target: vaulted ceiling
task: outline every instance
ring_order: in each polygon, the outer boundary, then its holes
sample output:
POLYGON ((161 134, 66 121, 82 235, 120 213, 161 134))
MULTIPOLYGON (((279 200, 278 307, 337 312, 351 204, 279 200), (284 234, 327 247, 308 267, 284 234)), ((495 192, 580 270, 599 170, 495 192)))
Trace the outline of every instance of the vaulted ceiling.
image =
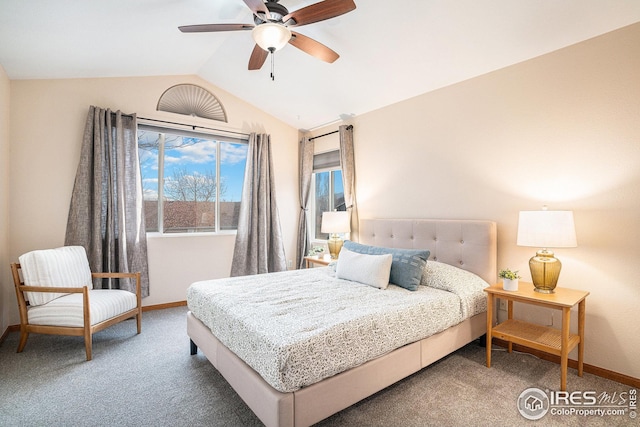
MULTIPOLYGON (((253 23, 252 13, 242 0, 111 0, 107 1, 47 0, 0 0, 0 62, 11 79, 34 79, 195 74, 299 129, 309 129, 348 116, 357 115, 547 53, 640 21, 640 0, 355 0, 357 9, 336 18, 295 28, 297 32, 317 40, 341 55, 333 64, 325 63, 289 45, 274 54, 275 80, 270 79, 270 58, 259 71, 248 71, 247 66, 254 43, 250 31, 186 34, 176 28, 183 25, 217 23, 253 23)), ((292 12, 317 2, 313 0, 280 0, 292 12)))

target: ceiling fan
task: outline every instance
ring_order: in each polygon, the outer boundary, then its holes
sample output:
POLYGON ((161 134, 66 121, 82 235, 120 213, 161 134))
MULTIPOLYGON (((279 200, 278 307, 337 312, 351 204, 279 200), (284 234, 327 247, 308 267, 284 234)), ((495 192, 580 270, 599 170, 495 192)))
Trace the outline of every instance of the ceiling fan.
POLYGON ((262 67, 269 53, 273 53, 283 47, 288 43, 309 54, 326 62, 331 63, 338 59, 339 55, 331 49, 317 41, 301 34, 290 30, 289 27, 297 27, 333 18, 354 10, 356 6, 353 0, 324 0, 291 12, 276 0, 269 0, 265 2, 261 0, 243 0, 254 15, 254 24, 209 24, 180 26, 179 30, 184 33, 235 31, 251 30, 256 44, 250 57, 248 66, 248 70, 257 70, 262 67))

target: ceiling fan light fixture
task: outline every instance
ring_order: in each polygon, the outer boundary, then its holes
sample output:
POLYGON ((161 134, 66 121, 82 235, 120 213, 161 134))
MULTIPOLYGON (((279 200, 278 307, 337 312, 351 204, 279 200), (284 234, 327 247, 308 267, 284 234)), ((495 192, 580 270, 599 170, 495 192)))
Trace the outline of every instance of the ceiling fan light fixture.
POLYGON ((283 25, 271 22, 267 22, 256 26, 252 31, 252 35, 256 43, 263 49, 272 53, 284 47, 289 41, 292 35, 290 30, 283 25))

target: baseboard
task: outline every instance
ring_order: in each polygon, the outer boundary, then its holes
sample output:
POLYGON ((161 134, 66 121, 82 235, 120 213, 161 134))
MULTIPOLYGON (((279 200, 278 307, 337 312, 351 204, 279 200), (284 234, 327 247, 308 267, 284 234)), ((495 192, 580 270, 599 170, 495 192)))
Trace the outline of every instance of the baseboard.
MULTIPOLYGON (((629 376, 606 369, 584 363, 583 364, 583 371, 597 376, 631 386, 635 388, 640 388, 640 379, 629 376)), ((560 364, 560 357, 516 344, 512 347, 514 351, 531 354, 541 359, 560 364)), ((493 344, 506 348, 508 347, 508 342, 497 338, 493 338, 493 344)), ((577 361, 573 359, 568 359, 568 366, 570 368, 577 369, 578 365, 577 361)))
POLYGON ((2 345, 2 344, 7 337, 9 333, 14 332, 19 332, 20 330, 20 326, 18 325, 9 325, 0 338, 0 345, 2 345))
POLYGON ((143 312, 157 310, 176 307, 184 306, 188 305, 185 299, 184 301, 180 301, 168 303, 159 304, 155 305, 145 306, 142 307, 143 312))

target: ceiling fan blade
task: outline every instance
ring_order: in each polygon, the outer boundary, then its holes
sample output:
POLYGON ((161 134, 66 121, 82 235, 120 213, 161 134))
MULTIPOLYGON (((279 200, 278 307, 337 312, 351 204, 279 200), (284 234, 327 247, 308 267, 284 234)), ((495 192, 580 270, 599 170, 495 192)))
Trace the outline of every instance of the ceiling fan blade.
POLYGON ((325 0, 300 9, 290 13, 282 18, 282 22, 286 23, 289 26, 300 26, 309 24, 332 18, 354 10, 356 6, 353 0, 325 0))
POLYGON ((249 60, 248 69, 251 70, 259 70, 263 65, 269 53, 256 44, 253 50, 249 60))
POLYGON ((289 42, 292 45, 314 57, 329 63, 332 63, 339 58, 339 54, 326 46, 315 40, 301 34, 292 31, 292 36, 289 42))
POLYGON ((268 16, 270 12, 269 11, 265 4, 262 0, 244 0, 245 4, 249 7, 254 14, 261 18, 260 14, 266 15, 268 16))
POLYGON ((200 25, 194 25, 182 26, 178 27, 181 32, 186 33, 209 32, 236 31, 239 30, 252 30, 255 26, 251 24, 202 24, 200 25))

